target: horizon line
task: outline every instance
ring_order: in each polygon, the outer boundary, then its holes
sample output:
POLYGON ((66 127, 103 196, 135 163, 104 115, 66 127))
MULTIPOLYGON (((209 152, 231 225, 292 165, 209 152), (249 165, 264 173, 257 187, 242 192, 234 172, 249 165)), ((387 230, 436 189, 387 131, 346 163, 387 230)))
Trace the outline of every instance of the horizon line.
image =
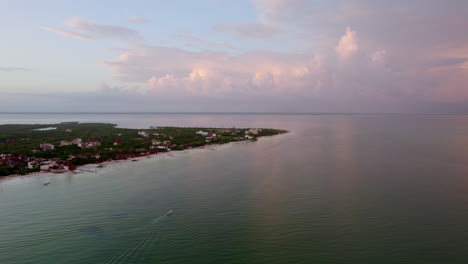
POLYGON ((42 114, 157 114, 162 115, 166 114, 183 115, 224 115, 468 115, 468 113, 418 113, 410 112, 406 113, 388 112, 143 112, 78 112, 15 112, 4 112, 0 111, 0 114, 35 114, 33 115, 42 114))

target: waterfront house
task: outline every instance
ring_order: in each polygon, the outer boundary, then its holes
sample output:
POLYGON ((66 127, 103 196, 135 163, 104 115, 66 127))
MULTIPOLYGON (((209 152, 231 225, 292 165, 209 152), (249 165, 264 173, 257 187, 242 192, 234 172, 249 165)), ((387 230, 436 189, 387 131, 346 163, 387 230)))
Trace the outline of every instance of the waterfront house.
POLYGON ((40 168, 42 171, 46 171, 51 170, 49 169, 57 164, 58 163, 54 160, 48 160, 43 162, 42 162, 40 166, 40 168))

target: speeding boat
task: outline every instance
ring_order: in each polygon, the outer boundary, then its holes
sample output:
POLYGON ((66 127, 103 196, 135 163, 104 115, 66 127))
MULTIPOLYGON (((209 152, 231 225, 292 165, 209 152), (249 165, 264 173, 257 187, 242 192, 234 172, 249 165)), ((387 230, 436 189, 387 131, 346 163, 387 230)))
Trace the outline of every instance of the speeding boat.
POLYGON ((167 214, 164 215, 168 216, 172 214, 174 212, 172 210, 165 213, 167 214))

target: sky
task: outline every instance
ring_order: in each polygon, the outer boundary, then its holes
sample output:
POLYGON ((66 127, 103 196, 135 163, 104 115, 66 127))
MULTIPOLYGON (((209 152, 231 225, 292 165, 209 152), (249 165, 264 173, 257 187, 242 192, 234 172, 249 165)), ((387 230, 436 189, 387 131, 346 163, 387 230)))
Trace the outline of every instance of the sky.
POLYGON ((72 1, 68 0, 0 0, 0 112, 258 112, 365 113, 468 113, 468 0, 353 0, 200 0, 196 1, 176 0, 169 1, 131 0, 72 1))

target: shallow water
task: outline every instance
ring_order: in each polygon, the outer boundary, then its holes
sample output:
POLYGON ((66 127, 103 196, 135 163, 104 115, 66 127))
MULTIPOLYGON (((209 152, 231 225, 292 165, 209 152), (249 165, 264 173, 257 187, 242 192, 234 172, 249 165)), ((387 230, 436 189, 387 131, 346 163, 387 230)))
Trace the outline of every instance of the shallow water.
POLYGON ((51 123, 63 121, 112 122, 122 127, 145 128, 152 126, 270 127, 290 130, 288 134, 261 139, 257 142, 222 145, 209 149, 184 152, 163 158, 111 164, 93 173, 33 176, 0 180, 0 263, 293 263, 466 263, 468 255, 468 116, 335 115, 228 115, 92 114, 0 114, 0 123, 51 123), (175 212, 169 216, 163 216, 169 209, 175 212))

